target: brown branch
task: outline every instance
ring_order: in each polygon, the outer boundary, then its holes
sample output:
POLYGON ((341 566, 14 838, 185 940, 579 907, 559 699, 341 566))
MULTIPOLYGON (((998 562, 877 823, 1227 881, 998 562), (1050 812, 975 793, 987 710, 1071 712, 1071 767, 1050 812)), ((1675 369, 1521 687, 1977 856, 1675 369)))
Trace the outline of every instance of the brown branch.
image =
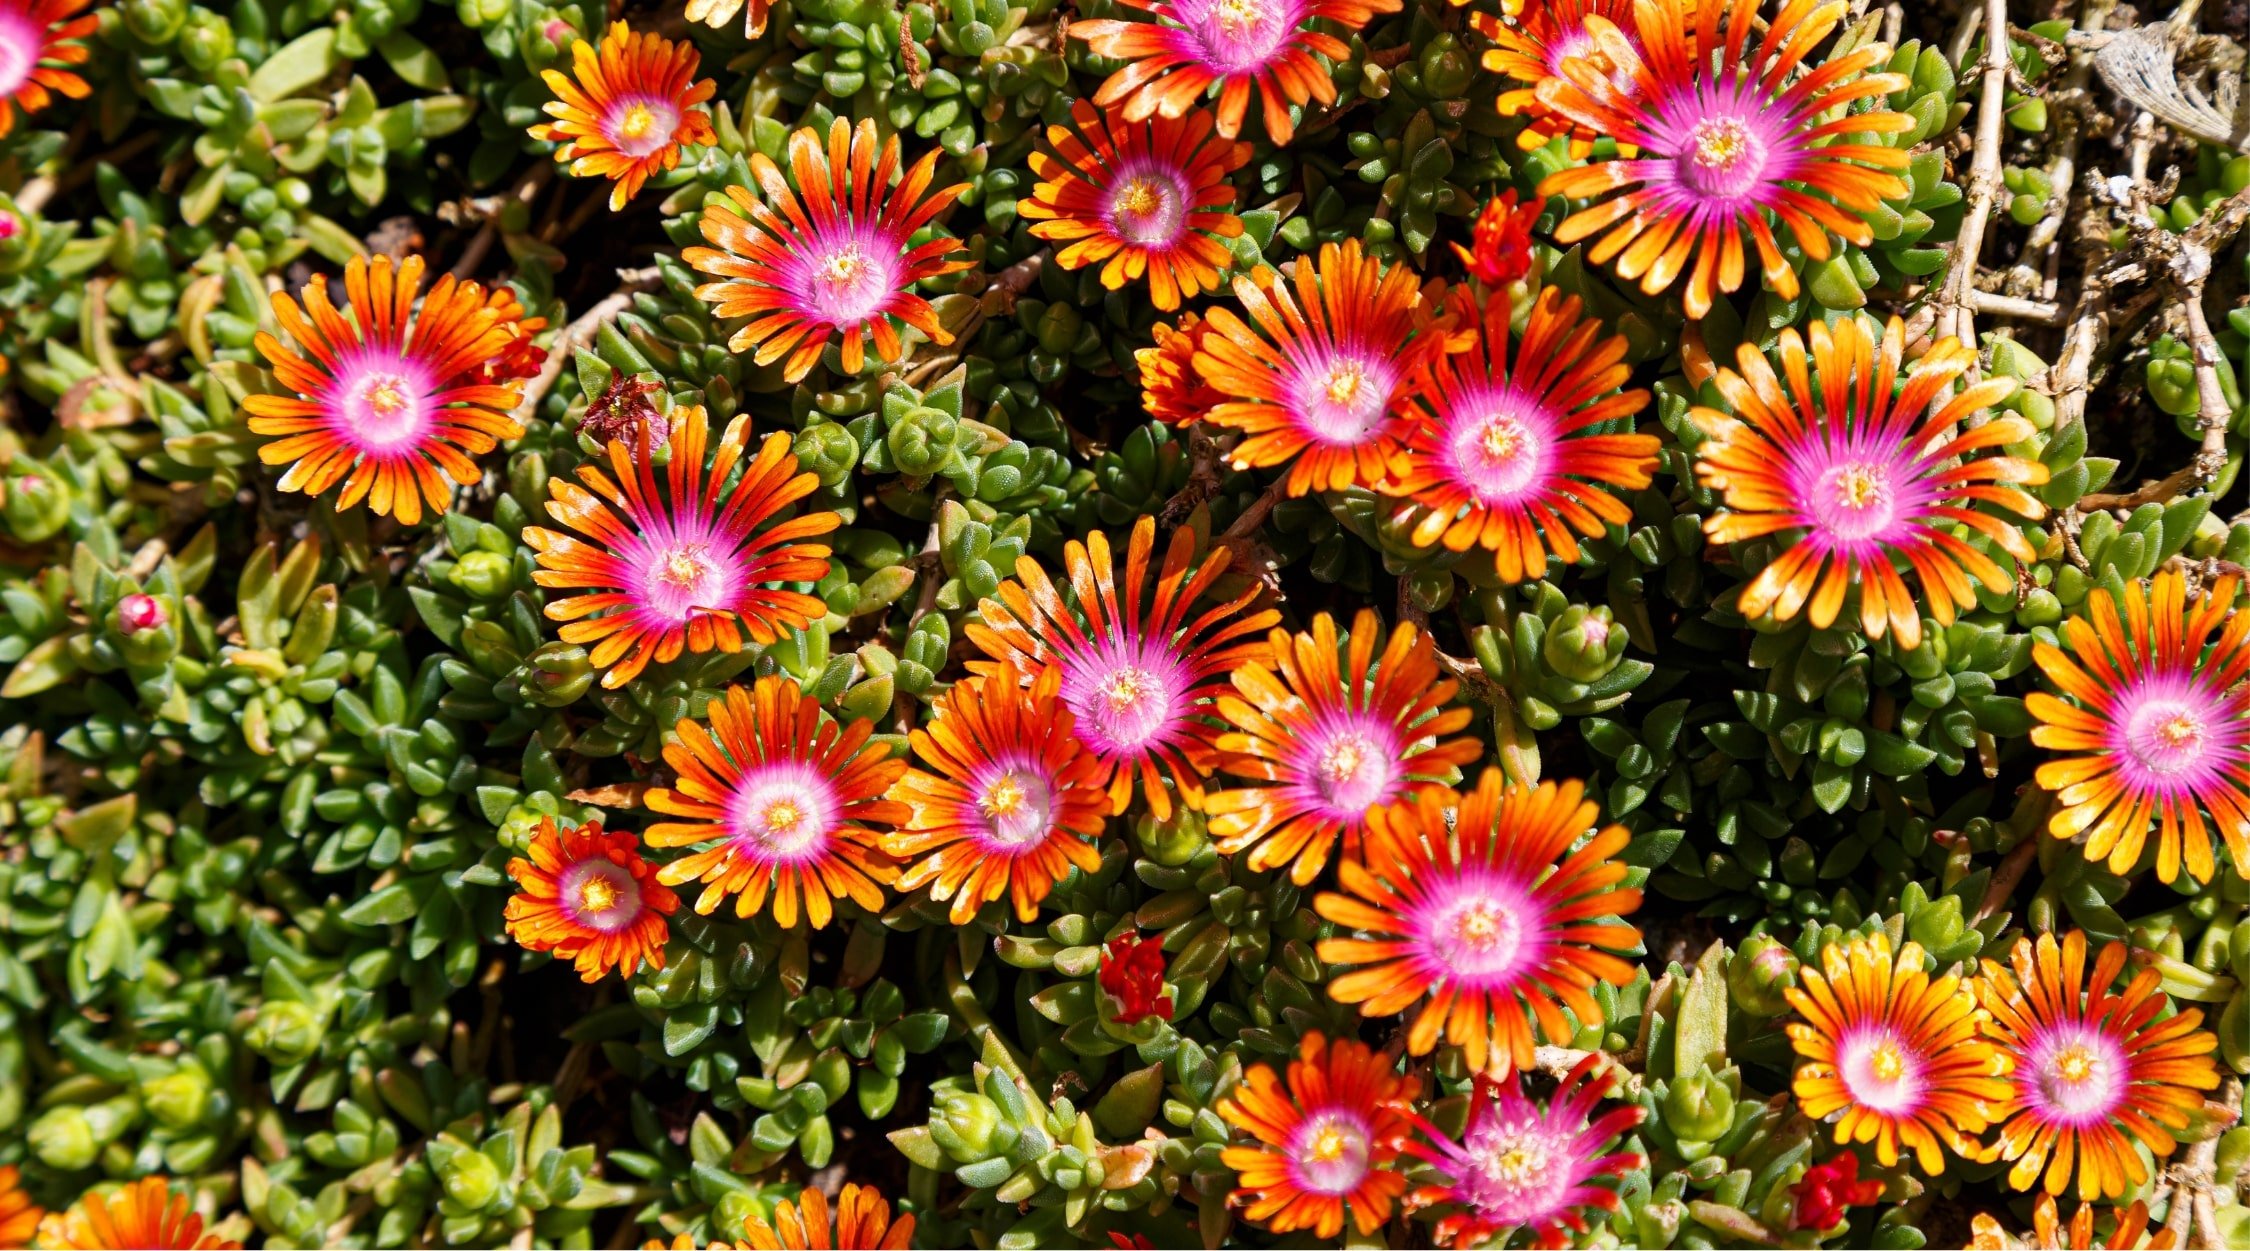
POLYGON ((1972 924, 1983 921, 1999 912, 2035 860, 2042 831, 2035 829, 2022 835, 2021 840, 1996 869, 1972 919, 1972 924))
POLYGON ((1967 188, 1968 206, 1951 255, 1935 328, 1937 335, 1950 335, 1975 349, 1973 298, 1980 254, 1994 202, 2002 181, 2001 147, 2007 76, 2010 65, 2005 0, 1985 0, 1983 21, 1986 39, 1983 80, 1978 105, 1978 127, 1967 188))
POLYGON ((1220 542, 1239 551, 1241 543, 1256 532, 1286 493, 1288 475, 1282 474, 1227 528, 1220 538, 1220 542))
POLYGON ((469 202, 467 207, 471 215, 481 217, 481 224, 450 272, 456 280, 469 278, 476 273, 498 238, 501 218, 510 199, 530 204, 553 178, 554 167, 550 162, 537 165, 505 196, 483 197, 469 202))

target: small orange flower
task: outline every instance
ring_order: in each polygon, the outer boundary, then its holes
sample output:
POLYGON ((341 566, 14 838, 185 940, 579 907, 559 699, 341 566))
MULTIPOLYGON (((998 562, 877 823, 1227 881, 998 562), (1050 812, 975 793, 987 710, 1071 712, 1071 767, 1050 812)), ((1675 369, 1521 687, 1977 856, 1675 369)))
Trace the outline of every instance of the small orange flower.
POLYGON ((89 96, 90 86, 79 74, 65 67, 85 64, 90 52, 80 41, 95 32, 99 24, 96 15, 71 16, 87 6, 88 0, 0 0, 0 139, 12 130, 16 111, 29 115, 50 105, 53 92, 75 100, 89 96))
POLYGON ((70 1210, 47 1214, 38 1233, 39 1245, 59 1251, 241 1251, 242 1244, 204 1231, 204 1218, 193 1210, 188 1194, 171 1194, 166 1177, 150 1176, 122 1185, 107 1195, 89 1190, 70 1210))
POLYGON ((2098 1205, 2081 1203, 2065 1229, 2060 1223, 2055 1196, 2043 1193, 2036 1200, 2033 1216, 2033 1230, 2029 1238, 2020 1240, 2010 1235, 2000 1221, 1987 1212, 1972 1217, 1970 1251, 2097 1251, 2171 1251, 2177 1240, 2168 1229, 2149 1230, 2149 1216, 2145 1203, 2137 1200, 2126 1208, 2113 1210, 2117 1219, 2108 1238, 2096 1244, 2094 1226, 2098 1205))
POLYGON ((1080 100, 1072 102, 1072 125, 1050 125, 1046 132, 1049 149, 1030 154, 1031 169, 1040 181, 1016 207, 1035 236, 1063 245, 1054 258, 1066 270, 1105 261, 1100 279, 1112 291, 1147 275, 1152 303, 1158 310, 1177 310, 1183 297, 1218 288, 1220 270, 1232 262, 1225 240, 1242 234, 1242 220, 1227 210, 1237 198, 1226 177, 1249 160, 1250 144, 1214 138, 1212 116, 1204 110, 1134 122, 1080 100))
POLYGON ((1252 1066, 1233 1093, 1220 1099, 1216 1109, 1229 1124, 1256 1139, 1256 1146, 1227 1146, 1221 1161, 1239 1175, 1234 1197, 1248 1219, 1279 1235, 1310 1229, 1315 1238, 1329 1240, 1341 1234, 1347 1212, 1358 1235, 1371 1235, 1388 1220, 1408 1181, 1396 1162, 1412 1133, 1410 1112, 1420 1086, 1416 1079, 1396 1072, 1395 1058, 1355 1040, 1328 1041, 1318 1030, 1306 1034, 1287 1069, 1286 1090, 1270 1064, 1252 1066))
POLYGON ((830 921, 833 898, 849 898, 872 913, 884 908, 883 889, 897 874, 870 823, 888 825, 904 820, 908 809, 884 796, 908 766, 869 742, 875 726, 864 720, 840 727, 786 675, 768 675, 747 690, 736 685, 708 706, 709 732, 694 720, 682 720, 662 756, 678 775, 675 787, 651 789, 645 800, 654 811, 690 820, 652 825, 644 835, 651 846, 669 848, 711 842, 712 846, 664 866, 659 879, 673 885, 699 880, 706 884, 694 907, 706 915, 729 895, 736 896, 736 914, 747 919, 762 910, 771 891, 773 919, 783 928, 795 926, 801 911, 816 929, 830 921))
POLYGON ((1211 328, 1193 312, 1182 312, 1176 327, 1157 322, 1152 328, 1153 346, 1135 350, 1145 409, 1152 418, 1174 425, 1183 425, 1203 418, 1228 397, 1205 382, 1195 368, 1195 356, 1211 328))
POLYGON ((1097 845, 1107 808, 1100 764, 1081 744, 1072 715, 1059 697, 1063 673, 1050 665, 1025 688, 1013 664, 1004 660, 981 675, 957 683, 936 700, 930 725, 911 732, 912 749, 925 768, 910 769, 889 792, 911 810, 903 825, 886 840, 886 850, 902 861, 916 861, 898 881, 902 892, 935 882, 932 898, 951 902, 950 918, 954 925, 966 925, 982 905, 1008 894, 1020 920, 1031 921, 1049 892, 1075 866, 1091 874, 1101 867, 1097 845))
POLYGON ((776 1204, 775 1218, 770 1224, 756 1212, 745 1220, 746 1246, 757 1251, 903 1251, 911 1245, 917 1219, 911 1214, 901 1214, 893 1221, 888 1202, 875 1187, 847 1183, 841 1190, 833 1220, 833 1237, 827 1200, 821 1191, 807 1187, 793 1206, 786 1198, 776 1204))
POLYGON ((574 81, 554 68, 543 71, 541 76, 558 98, 543 107, 557 121, 532 126, 532 137, 560 144, 555 157, 568 162, 575 177, 606 177, 615 181, 608 204, 620 211, 654 173, 676 168, 682 145, 709 145, 717 142, 708 111, 702 107, 717 91, 713 80, 693 81, 701 57, 691 42, 674 43, 653 32, 636 33, 624 22, 612 23, 598 50, 581 39, 573 44, 574 81))
POLYGON ((530 858, 511 858, 505 870, 518 883, 518 892, 507 901, 504 914, 509 934, 527 950, 549 952, 559 959, 571 960, 583 981, 593 983, 612 971, 629 978, 645 959, 652 968, 663 969, 669 928, 665 919, 679 904, 674 892, 657 882, 632 833, 605 831, 597 819, 571 830, 558 826, 552 818, 543 818, 527 850, 530 858))
POLYGON ((16 1251, 29 1245, 45 1214, 21 1187, 19 1170, 13 1165, 0 1166, 0 1251, 16 1251))
POLYGON ((1487 202, 1473 226, 1471 246, 1451 245, 1472 276, 1490 288, 1499 289, 1528 275, 1534 258, 1532 230, 1543 210, 1544 201, 1536 198, 1518 207, 1516 192, 1512 188, 1487 202))
POLYGON ((1819 1121, 1839 1114, 1833 1137, 1838 1144, 1874 1142, 1879 1163, 1890 1168, 1909 1149, 1925 1174, 1943 1173, 1943 1147, 1972 1158, 1978 1149, 1970 1139, 1987 1128, 1992 1110, 2009 1098, 2008 1056, 1979 1036, 1983 1016, 1972 990, 1956 975, 1932 978, 1921 946, 1909 941, 1894 956, 1887 936, 1881 932, 1823 946, 1820 969, 1801 969, 1802 987, 1786 990, 1787 1000, 1806 1020, 1786 1026, 1798 1055, 1803 1057, 1791 1087, 1805 1115, 1819 1121))
POLYGON ((521 308, 512 297, 490 299, 478 284, 441 276, 417 310, 413 307, 427 264, 418 256, 399 262, 382 256, 350 260, 344 273, 350 320, 331 303, 326 275, 316 275, 304 292, 304 307, 281 292, 271 298, 275 320, 297 345, 296 351, 275 336, 261 331, 254 341, 281 383, 298 397, 254 394, 244 404, 251 432, 276 437, 258 449, 265 465, 289 465, 278 488, 316 495, 343 481, 335 508, 344 512, 365 500, 373 511, 411 525, 421 520, 424 501, 439 514, 449 508, 453 483, 475 485, 483 474, 472 458, 524 433, 510 413, 519 401, 516 385, 484 378, 488 363, 505 358, 519 338, 521 308))

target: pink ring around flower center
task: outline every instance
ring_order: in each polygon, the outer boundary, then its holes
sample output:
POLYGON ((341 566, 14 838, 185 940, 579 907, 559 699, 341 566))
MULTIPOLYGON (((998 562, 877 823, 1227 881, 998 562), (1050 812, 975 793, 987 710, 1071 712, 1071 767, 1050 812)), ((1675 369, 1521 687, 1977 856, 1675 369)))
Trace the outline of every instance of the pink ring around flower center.
POLYGON ((969 787, 981 836, 975 841, 989 853, 1015 857, 1040 846, 1054 826, 1055 800, 1051 777, 1040 763, 1026 754, 1010 753, 986 763, 975 774, 969 787))
POLYGON ((2085 1128, 2108 1121, 2125 1100, 2131 1078, 2129 1057, 2115 1039, 2078 1021, 2051 1024, 2030 1042, 2016 1076, 2020 1091, 2050 1121, 2085 1128))
POLYGON ((1286 1157, 1294 1184, 1308 1193, 1330 1196, 1345 1196, 1356 1190, 1369 1173, 1372 1150, 1370 1126, 1362 1115, 1344 1107, 1310 1109, 1286 1142, 1286 1157))
POLYGON ((2243 757, 2243 727, 2233 703, 2205 688, 2190 671, 2148 672, 2117 695, 2117 708, 2111 720, 2112 744, 2135 783, 2178 793, 2194 793, 2243 757))
POLYGON ((1283 371, 1284 403, 1302 431, 1324 447, 1353 448, 1363 445, 1388 417, 1400 374, 1394 357, 1359 344, 1340 344, 1293 351, 1283 371))
POLYGON ((1117 237, 1129 244, 1161 250, 1176 244, 1187 232, 1187 218, 1193 207, 1193 188, 1179 167, 1143 156, 1124 160, 1114 172, 1108 192, 1105 216, 1117 237))
POLYGON ((1461 1189, 1483 1218, 1507 1225, 1523 1224, 1542 1218, 1564 1206, 1576 1181, 1574 1143, 1568 1134, 1556 1132, 1534 1114, 1503 1115, 1492 1116, 1473 1128, 1462 1144, 1461 1158, 1466 1172, 1460 1179, 1461 1189))
POLYGON ((28 82, 45 44, 45 32, 31 21, 23 10, 12 4, 0 6, 0 106, 28 82))
POLYGON ((393 349, 370 346, 341 354, 324 406, 339 435, 357 451, 378 458, 410 451, 422 443, 436 423, 437 407, 431 400, 439 388, 425 364, 393 349))
POLYGON ((1322 715, 1298 738, 1294 766, 1302 801, 1333 819, 1350 823, 1362 819, 1369 809, 1392 799, 1403 774, 1401 737, 1390 721, 1364 712, 1336 710, 1322 715))
POLYGON ((767 864, 800 864, 821 858, 840 816, 840 806, 832 782, 808 764, 793 760, 776 760, 750 766, 739 779, 726 804, 727 822, 736 851, 755 861, 767 864))
POLYGON ((1199 62, 1212 73, 1222 76, 1249 75, 1267 68, 1278 58, 1304 18, 1307 0, 1181 0, 1173 6, 1173 16, 1185 27, 1179 50, 1188 61, 1199 62))
POLYGON ((1439 459, 1451 478, 1483 506, 1515 504, 1537 493, 1547 481, 1555 455, 1555 420, 1539 401, 1506 384, 1470 389, 1454 401, 1439 459))
POLYGON ((619 97, 609 104, 600 121, 601 133, 619 152, 628 157, 643 158, 660 151, 673 142, 681 121, 681 113, 676 103, 653 95, 632 94, 619 97))
POLYGON ((1695 86, 1658 101, 1643 159, 1633 162, 1666 207, 1698 222, 1736 221, 1748 210, 1770 206, 1782 184, 1796 177, 1806 152, 1801 135, 1803 123, 1792 117, 1785 106, 1769 99, 1756 80, 1730 74, 1716 82, 1700 79, 1695 86))
POLYGON ((816 227, 809 237, 783 254, 783 287, 794 299, 794 310, 815 323, 839 329, 857 327, 883 312, 904 285, 901 254, 905 239, 876 225, 848 222, 816 227))
POLYGON ((1847 1030, 1836 1042, 1836 1069, 1853 1102, 1883 1114, 1904 1114, 1920 1107, 1924 1096, 1926 1058, 1915 1052, 1891 1028, 1865 1026, 1847 1030))
POLYGON ((747 585, 742 561, 729 542, 705 530, 674 531, 668 523, 658 521, 645 532, 620 545, 618 554, 629 570, 628 581, 635 598, 634 609, 647 620, 667 625, 683 625, 702 613, 730 610, 747 585))
POLYGON ((1486 991, 1505 991, 1518 984, 1529 971, 1540 968, 1552 944, 1546 933, 1544 919, 1525 882, 1482 864, 1469 864, 1446 874, 1433 874, 1424 895, 1409 907, 1406 918, 1422 967, 1435 978, 1486 991))
POLYGON ((1139 756, 1169 741, 1179 729, 1192 676, 1187 663, 1173 649, 1135 635, 1105 639, 1086 651, 1064 659, 1060 695, 1076 720, 1079 736, 1102 757, 1139 756))
POLYGON ((575 925, 603 933, 614 933, 632 925, 641 913, 642 896, 641 887, 628 870, 605 858, 593 858, 569 865, 557 876, 558 904, 568 919, 575 925))

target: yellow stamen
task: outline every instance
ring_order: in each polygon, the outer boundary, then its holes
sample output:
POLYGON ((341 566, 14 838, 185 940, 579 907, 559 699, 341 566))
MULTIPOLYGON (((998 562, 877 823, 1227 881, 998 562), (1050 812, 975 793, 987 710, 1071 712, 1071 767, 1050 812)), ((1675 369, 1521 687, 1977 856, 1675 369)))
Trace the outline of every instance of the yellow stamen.
POLYGON ((994 817, 1003 817, 1013 814, 1023 806, 1027 798, 1025 789, 1013 773, 1004 773, 986 789, 982 804, 987 814, 994 817))
POLYGON ((617 904, 619 896, 617 888, 604 876, 596 874, 586 878, 580 889, 580 905, 582 911, 595 914, 606 912, 617 904))
POLYGON ((2066 1049, 2056 1062, 2057 1075, 2064 1081, 2073 1084, 2081 1083, 2092 1077, 2096 1060, 2086 1047, 2075 1045, 2066 1049))
POLYGON ((1905 1058, 1895 1043, 1885 1042, 1878 1045, 1871 1054, 1869 1061, 1870 1072, 1878 1081, 1891 1082, 1898 1080, 1905 1072, 1905 1058))
POLYGON ((1730 118, 1706 120, 1695 127, 1693 134, 1695 147, 1693 158, 1697 165, 1713 170, 1724 171, 1733 168, 1748 152, 1751 142, 1750 132, 1741 121, 1730 118))
POLYGON ((1838 476, 1838 490, 1840 501, 1846 508, 1863 509, 1878 501, 1884 493, 1883 483, 1874 472, 1863 466, 1850 466, 1843 470, 1838 476))
POLYGON ((796 803, 790 800, 778 800, 767 806, 763 819, 769 833, 775 835, 784 835, 794 831, 802 819, 802 814, 796 803))
POLYGON ((1152 179, 1138 178, 1128 183, 1119 199, 1120 208, 1126 213, 1136 217, 1147 217, 1159 211, 1164 203, 1162 188, 1152 179))
POLYGON ((699 545, 676 549, 670 553, 658 575, 661 580, 684 589, 695 585, 713 570, 699 545))
POLYGON ((373 412, 384 417, 393 416, 407 408, 411 402, 401 381, 395 378, 383 378, 366 392, 366 403, 373 412))
POLYGON ((1349 404, 1356 398, 1364 380, 1365 372, 1363 366, 1356 362, 1338 364, 1331 370, 1325 391, 1331 402, 1340 405, 1349 404))
POLYGON ((1103 685, 1101 691, 1113 712, 1122 712, 1132 707, 1148 694, 1153 685, 1149 676, 1138 668, 1124 667, 1113 672, 1103 685))
POLYGON ((1493 1170, 1504 1180, 1512 1184, 1520 1184, 1530 1178, 1541 1160, 1541 1154, 1519 1144, 1500 1154, 1493 1160, 1493 1170))
POLYGON ((1501 927, 1500 919, 1489 906, 1480 904, 1463 912, 1456 922, 1456 932, 1459 939, 1466 944, 1479 947, 1489 945, 1498 934, 1501 927))
POLYGON ((618 128, 620 137, 631 140, 645 139, 658 123, 655 112, 645 104, 634 104, 628 108, 618 128))
POLYGON ((1347 1137, 1340 1127, 1329 1125, 1323 1127, 1315 1136, 1308 1148, 1308 1157, 1313 1163, 1329 1163, 1342 1159, 1350 1145, 1347 1137))
POLYGON ((839 286, 848 285, 859 277, 866 265, 866 259, 857 247, 850 247, 830 255, 823 264, 823 275, 829 283, 839 286))
POLYGON ((2200 738, 2200 728, 2194 718, 2183 712, 2174 715, 2158 727, 2158 736, 2168 748, 2178 749, 2190 745, 2200 738))
POLYGON ((1482 449, 1491 461, 1500 462, 1510 460, 1515 456, 1520 445, 1522 432, 1520 425, 1512 420, 1496 420, 1487 426, 1482 437, 1482 449))
POLYGON ((1221 29, 1231 34, 1238 34, 1261 23, 1264 16, 1260 0, 1220 0, 1216 12, 1221 29))

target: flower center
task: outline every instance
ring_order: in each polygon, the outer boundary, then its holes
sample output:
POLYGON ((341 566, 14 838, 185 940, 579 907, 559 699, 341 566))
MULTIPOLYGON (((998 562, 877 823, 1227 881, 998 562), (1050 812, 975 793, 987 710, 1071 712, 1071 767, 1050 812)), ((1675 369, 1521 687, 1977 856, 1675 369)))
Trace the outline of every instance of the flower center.
POLYGON ((580 907, 588 913, 602 913, 613 907, 618 900, 618 892, 612 884, 602 877, 592 876, 583 884, 580 894, 580 907))
POLYGON ((1323 745, 1316 736, 1313 741, 1315 751, 1308 764, 1312 789, 1332 808, 1331 816, 1354 820, 1364 815, 1367 809, 1386 799, 1401 771, 1394 742, 1373 727, 1353 726, 1333 735, 1323 745))
POLYGON ((2219 736, 2207 709, 2177 696, 2145 699, 2126 719, 2125 745, 2128 753, 2146 772, 2165 779, 2176 779, 2209 765, 2219 736))
POLYGON ((1124 176, 1111 195, 1110 222, 1118 237, 1127 243, 1161 249, 1175 243, 1185 233, 1189 190, 1174 170, 1145 167, 1124 176))
POLYGON ((1766 144, 1745 120, 1734 116, 1704 117, 1690 127, 1679 164, 1679 177, 1693 191, 1705 196, 1733 199, 1741 197, 1760 183, 1768 162, 1766 144))
POLYGON ((1020 765, 1003 768, 983 784, 977 796, 977 806, 988 828, 992 842, 1008 849, 1024 849, 1042 842, 1052 827, 1053 804, 1051 787, 1046 780, 1031 770, 1020 765))
POLYGON ((1474 983, 1491 985, 1505 980, 1518 971, 1527 934, 1519 902, 1485 884, 1465 883, 1455 898, 1430 914, 1425 928, 1427 950, 1439 966, 1449 974, 1474 983))
POLYGON ((810 767, 798 761, 776 761, 739 778, 728 810, 737 850, 761 862, 795 862, 815 857, 823 848, 837 814, 825 780, 810 767))
POLYGON ((1286 394, 1292 415, 1314 442, 1337 447, 1359 447, 1384 420, 1396 382, 1396 369, 1378 352, 1344 347, 1323 358, 1315 357, 1294 368, 1286 394))
POLYGON ((1258 0, 1221 0, 1216 7, 1216 13, 1221 29, 1230 34, 1239 35, 1259 24, 1263 16, 1258 0))
POLYGON ((1323 1111, 1307 1117, 1294 1134, 1291 1155, 1299 1187, 1311 1193, 1332 1196, 1346 1195, 1355 1190, 1368 1174, 1372 1146, 1367 1128, 1356 1116, 1340 1111, 1323 1111))
POLYGON ((798 292, 807 313, 835 327, 858 326, 877 314, 895 292, 898 275, 894 266, 884 261, 880 244, 870 248, 871 239, 854 234, 826 242, 816 241, 808 248, 805 259, 795 262, 803 266, 798 292))
POLYGON ((1330 371, 1325 390, 1330 402, 1339 405, 1349 405, 1359 394, 1363 384, 1365 374, 1364 367, 1356 360, 1337 363, 1330 371))
POLYGON ((1710 119, 1698 125, 1693 134, 1695 163, 1704 168, 1722 172, 1731 170, 1746 157, 1752 139, 1747 128, 1736 118, 1710 119))
POLYGON ((1104 644, 1094 651, 1065 663, 1062 693, 1065 705, 1076 718, 1079 737, 1100 755, 1139 754, 1168 739, 1177 727, 1184 694, 1192 679, 1181 658, 1159 643, 1126 636, 1104 644))
POLYGON ((1892 467, 1876 461, 1849 461, 1831 468, 1815 489, 1812 511, 1815 519, 1833 538, 1849 541, 1867 540, 1891 528, 1900 516, 1899 495, 1892 467))
POLYGON ((641 902, 640 887, 627 870, 609 860, 596 858, 581 862, 566 869, 558 894, 564 911, 574 923, 604 933, 614 932, 630 925, 638 918, 641 902))
POLYGON ((666 556, 659 569, 658 578, 671 586, 685 591, 697 588, 717 571, 708 557, 706 544, 688 544, 674 549, 666 556))
POLYGON ((1540 430, 1517 409, 1513 396, 1492 400, 1487 412, 1460 424, 1449 442, 1455 469, 1463 485, 1480 504, 1493 505, 1513 503, 1537 487, 1550 453, 1540 430))
POLYGON ((2044 1049, 2035 1048, 2026 1074, 2019 1075, 2019 1081, 2027 1081, 2036 1088, 2036 1103, 2043 1103, 2050 1112, 2074 1123, 2090 1123, 2110 1116, 2125 1088, 2126 1075, 2115 1046, 2081 1025, 2063 1026, 2044 1049))
POLYGON ((1465 1144, 1470 1174, 1462 1179, 1465 1195, 1483 1217, 1514 1225, 1550 1214, 1574 1181, 1568 1159, 1560 1157, 1554 1136, 1537 1119, 1494 1120, 1473 1132, 1465 1144))
POLYGON ((680 120, 679 110, 674 106, 659 99, 641 98, 613 106, 606 135, 621 154, 633 158, 647 157, 663 149, 672 142, 680 120))
POLYGON ((0 10, 0 101, 11 96, 29 80, 45 43, 45 32, 28 19, 25 8, 20 5, 12 5, 0 10))
POLYGON ((1853 1101, 1881 1113, 1903 1113, 1920 1105, 1924 1084, 1918 1059, 1889 1031, 1869 1031, 1845 1040, 1838 1050, 1838 1072, 1853 1101))
POLYGON ((363 374, 348 390, 345 406, 353 440, 365 449, 382 451, 415 441, 423 432, 426 421, 425 391, 416 379, 401 370, 377 370, 363 374))

